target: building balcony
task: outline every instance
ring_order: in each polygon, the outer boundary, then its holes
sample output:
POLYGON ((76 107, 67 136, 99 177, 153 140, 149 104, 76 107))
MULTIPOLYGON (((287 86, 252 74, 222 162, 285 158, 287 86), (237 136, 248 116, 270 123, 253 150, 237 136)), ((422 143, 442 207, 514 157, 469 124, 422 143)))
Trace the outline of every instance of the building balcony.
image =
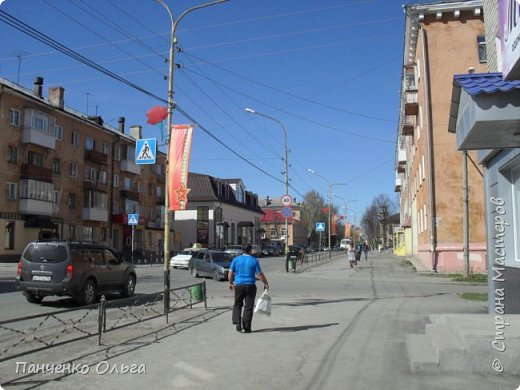
POLYGON ((33 165, 29 164, 22 164, 21 168, 21 172, 22 178, 28 179, 32 179, 40 181, 52 182, 52 169, 40 166, 33 165))
POLYGON ((25 199, 19 199, 19 212, 22 214, 30 214, 39 215, 52 216, 53 210, 53 202, 27 198, 25 199))
POLYGON ((54 150, 55 148, 56 139, 54 134, 47 133, 35 128, 24 128, 22 134, 22 143, 34 144, 45 147, 45 148, 54 150))
POLYGON ((402 179, 400 177, 396 177, 395 182, 395 192, 400 192, 401 190, 402 179))
POLYGON ((121 198, 129 199, 137 201, 139 201, 139 192, 130 190, 121 190, 120 194, 121 198))
POLYGON ((418 91, 416 90, 406 90, 405 93, 405 115, 417 115, 418 113, 418 91))
POLYGON ((108 184, 99 182, 94 182, 90 180, 87 179, 83 181, 83 189, 86 190, 93 190, 105 193, 108 193, 109 188, 108 184))
POLYGON ((401 163, 406 163, 407 158, 406 151, 405 149, 399 149, 398 152, 398 162, 401 163))
POLYGON ((402 135, 407 136, 412 135, 414 134, 415 122, 414 117, 410 115, 408 115, 403 118, 401 123, 402 127, 402 135))
POLYGON ((132 161, 128 160, 121 160, 121 165, 120 167, 121 171, 131 173, 136 175, 140 175, 141 173, 141 168, 139 165, 132 161))
POLYGON ((100 164, 107 164, 108 160, 108 156, 105 154, 101 152, 94 150, 86 150, 85 153, 85 157, 84 155, 85 160, 91 161, 100 164))
POLYGON ((108 210, 104 209, 96 208, 83 208, 82 211, 82 219, 85 220, 91 221, 108 222, 108 210))

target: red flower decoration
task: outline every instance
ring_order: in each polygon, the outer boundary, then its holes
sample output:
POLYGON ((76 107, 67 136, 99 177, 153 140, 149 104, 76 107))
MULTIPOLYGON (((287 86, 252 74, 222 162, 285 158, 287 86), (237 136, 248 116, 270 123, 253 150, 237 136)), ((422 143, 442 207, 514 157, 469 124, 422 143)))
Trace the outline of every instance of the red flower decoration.
POLYGON ((147 123, 154 125, 155 125, 163 121, 167 118, 168 114, 167 108, 166 107, 158 106, 154 106, 145 114, 148 118, 147 123))

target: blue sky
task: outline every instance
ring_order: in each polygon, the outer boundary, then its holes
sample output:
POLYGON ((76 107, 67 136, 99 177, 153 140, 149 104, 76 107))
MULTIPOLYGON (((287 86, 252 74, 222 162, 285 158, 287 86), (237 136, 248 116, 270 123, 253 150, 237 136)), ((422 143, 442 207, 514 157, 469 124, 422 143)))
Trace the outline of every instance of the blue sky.
MULTIPOLYGON (((284 192, 283 131, 276 122, 243 112, 246 106, 276 118, 285 124, 288 135, 291 193, 298 200, 313 188, 326 197, 327 181, 306 171, 309 167, 333 183, 349 183, 334 188, 334 194, 348 200, 358 200, 349 204, 358 220, 374 197, 383 192, 394 200, 395 171, 394 165, 403 46, 404 18, 401 0, 232 0, 226 3, 195 11, 180 22, 177 35, 181 52, 176 55, 175 98, 180 107, 226 145, 269 174, 261 172, 234 155, 199 128, 195 130, 190 171, 226 178, 242 178, 247 189, 261 196, 281 196, 284 192)), ((161 5, 153 0, 6 0, 0 7, 4 11, 88 58, 156 95, 166 98, 168 66, 170 19, 161 5)), ((30 89, 36 76, 44 77, 44 94, 49 86, 64 86, 66 106, 91 115, 99 115, 116 128, 119 115, 126 117, 126 125, 142 124, 145 137, 161 137, 160 128, 146 124, 146 111, 160 102, 85 66, 0 21, 0 76, 30 89)), ((176 18, 185 10, 204 1, 166 0, 176 18)), ((190 122, 176 111, 174 123, 190 122)), ((335 196, 334 203, 343 205, 345 201, 335 196)))

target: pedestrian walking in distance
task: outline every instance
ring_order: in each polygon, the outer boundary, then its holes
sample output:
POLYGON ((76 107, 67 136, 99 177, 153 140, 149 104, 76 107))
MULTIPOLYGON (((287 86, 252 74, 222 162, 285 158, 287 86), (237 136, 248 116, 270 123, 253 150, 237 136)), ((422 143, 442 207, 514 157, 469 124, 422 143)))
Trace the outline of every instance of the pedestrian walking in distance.
POLYGON ((235 257, 232 262, 228 273, 229 289, 234 291, 234 303, 232 315, 232 321, 238 332, 251 333, 251 326, 253 315, 253 309, 257 290, 256 283, 256 279, 264 283, 264 290, 269 288, 268 282, 261 269, 259 262, 255 257, 251 255, 252 251, 252 246, 247 244, 242 255, 235 257))
POLYGON ((365 241, 362 248, 362 249, 364 253, 365 257, 366 262, 368 258, 369 247, 367 243, 365 241))
POLYGON ((349 261, 350 265, 350 268, 353 268, 356 264, 355 257, 355 253, 353 243, 351 243, 350 246, 347 247, 347 257, 349 261))

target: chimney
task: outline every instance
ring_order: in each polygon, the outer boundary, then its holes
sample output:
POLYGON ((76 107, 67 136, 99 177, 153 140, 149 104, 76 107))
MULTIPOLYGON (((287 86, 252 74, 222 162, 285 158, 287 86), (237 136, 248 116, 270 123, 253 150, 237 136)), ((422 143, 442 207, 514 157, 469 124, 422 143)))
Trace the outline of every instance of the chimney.
POLYGON ((48 91, 48 97, 49 103, 61 109, 65 108, 64 107, 64 88, 62 87, 50 87, 48 91))
POLYGON ((42 94, 43 78, 41 77, 36 77, 34 81, 34 94, 38 97, 42 98, 42 94))
POLYGON ((137 140, 142 138, 142 126, 138 125, 132 125, 134 126, 130 126, 130 136, 137 140))
POLYGON ((124 134, 125 121, 125 117, 119 117, 118 120, 118 126, 119 132, 124 134))

